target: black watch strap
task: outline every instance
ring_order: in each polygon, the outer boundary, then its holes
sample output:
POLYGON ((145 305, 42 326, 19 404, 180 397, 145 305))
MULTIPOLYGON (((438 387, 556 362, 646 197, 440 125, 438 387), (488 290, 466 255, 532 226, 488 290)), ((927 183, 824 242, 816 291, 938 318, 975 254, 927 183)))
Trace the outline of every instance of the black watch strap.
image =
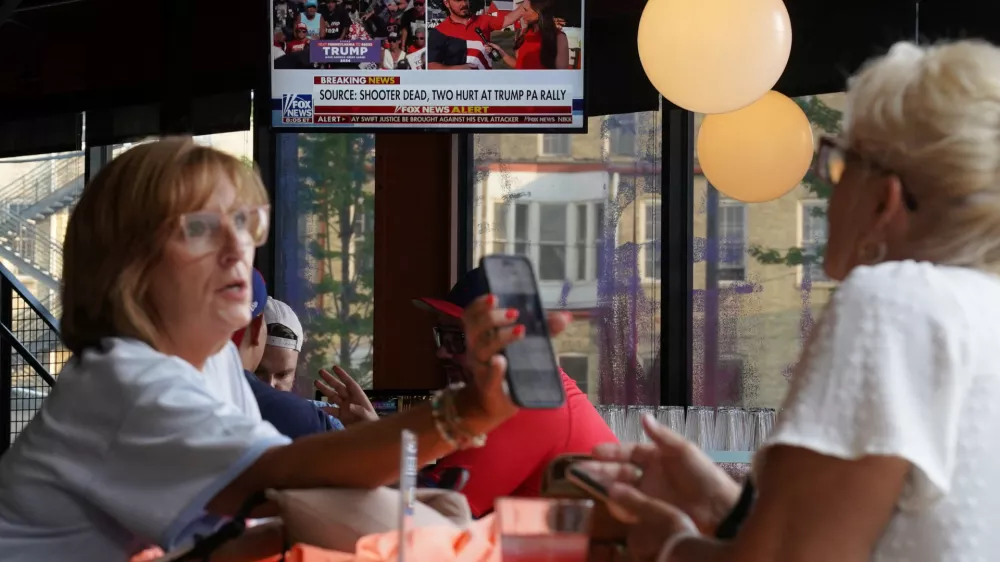
POLYGON ((755 489, 752 483, 748 480, 745 485, 738 501, 736 505, 726 518, 721 522, 716 531, 716 538, 723 539, 733 539, 736 535, 749 514, 755 499, 755 489))

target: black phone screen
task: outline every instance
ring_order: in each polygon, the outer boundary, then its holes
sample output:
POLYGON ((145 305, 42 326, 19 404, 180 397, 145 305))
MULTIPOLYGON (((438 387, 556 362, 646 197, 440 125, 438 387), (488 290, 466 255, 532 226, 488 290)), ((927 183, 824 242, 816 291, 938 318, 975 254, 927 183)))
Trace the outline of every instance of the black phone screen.
POLYGON ((549 336, 546 315, 541 303, 536 281, 530 262, 521 256, 508 256, 496 255, 483 258, 482 265, 491 293, 498 298, 498 307, 518 309, 519 315, 517 322, 525 326, 525 337, 509 345, 504 352, 508 363, 508 387, 515 403, 524 408, 558 408, 564 403, 565 394, 549 336))

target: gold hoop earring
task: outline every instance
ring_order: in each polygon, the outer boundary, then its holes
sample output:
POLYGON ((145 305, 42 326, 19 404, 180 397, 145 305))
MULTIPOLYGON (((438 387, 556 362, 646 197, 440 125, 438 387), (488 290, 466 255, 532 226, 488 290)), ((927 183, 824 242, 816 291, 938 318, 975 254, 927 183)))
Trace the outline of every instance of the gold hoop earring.
POLYGON ((867 265, 874 265, 880 263, 885 259, 888 250, 886 242, 874 242, 876 243, 864 244, 859 248, 858 254, 861 263, 867 265))

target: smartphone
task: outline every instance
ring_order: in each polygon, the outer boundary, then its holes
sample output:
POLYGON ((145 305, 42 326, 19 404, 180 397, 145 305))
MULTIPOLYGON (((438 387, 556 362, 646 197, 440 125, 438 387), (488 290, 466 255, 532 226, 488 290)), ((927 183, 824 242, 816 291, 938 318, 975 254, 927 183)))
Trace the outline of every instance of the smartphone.
POLYGON ((550 339, 546 314, 541 302, 535 275, 530 262, 526 257, 511 255, 490 255, 482 258, 480 264, 490 292, 498 299, 498 308, 510 308, 519 310, 518 323, 525 326, 525 336, 520 340, 512 343, 502 352, 507 360, 506 380, 509 394, 514 403, 524 409, 552 409, 561 407, 565 401, 565 394, 556 357, 550 339))
POLYGON ((575 466, 571 466, 567 469, 566 476, 567 480, 596 499, 606 504, 609 512, 617 519, 622 522, 631 524, 638 521, 636 516, 616 503, 611 500, 608 493, 607 487, 581 468, 575 466))
POLYGON ((607 488, 604 484, 600 483, 587 472, 578 467, 570 466, 567 470, 566 475, 566 479, 576 486, 589 494, 595 498, 604 502, 609 502, 610 500, 607 488))

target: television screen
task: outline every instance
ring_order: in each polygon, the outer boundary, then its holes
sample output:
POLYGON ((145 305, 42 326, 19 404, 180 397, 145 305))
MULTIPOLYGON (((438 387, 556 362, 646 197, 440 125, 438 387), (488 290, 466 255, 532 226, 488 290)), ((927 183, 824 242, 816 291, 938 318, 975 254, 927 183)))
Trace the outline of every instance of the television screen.
POLYGON ((272 0, 272 44, 271 71, 272 125, 276 128, 456 129, 497 128, 584 131, 583 0, 272 0))

